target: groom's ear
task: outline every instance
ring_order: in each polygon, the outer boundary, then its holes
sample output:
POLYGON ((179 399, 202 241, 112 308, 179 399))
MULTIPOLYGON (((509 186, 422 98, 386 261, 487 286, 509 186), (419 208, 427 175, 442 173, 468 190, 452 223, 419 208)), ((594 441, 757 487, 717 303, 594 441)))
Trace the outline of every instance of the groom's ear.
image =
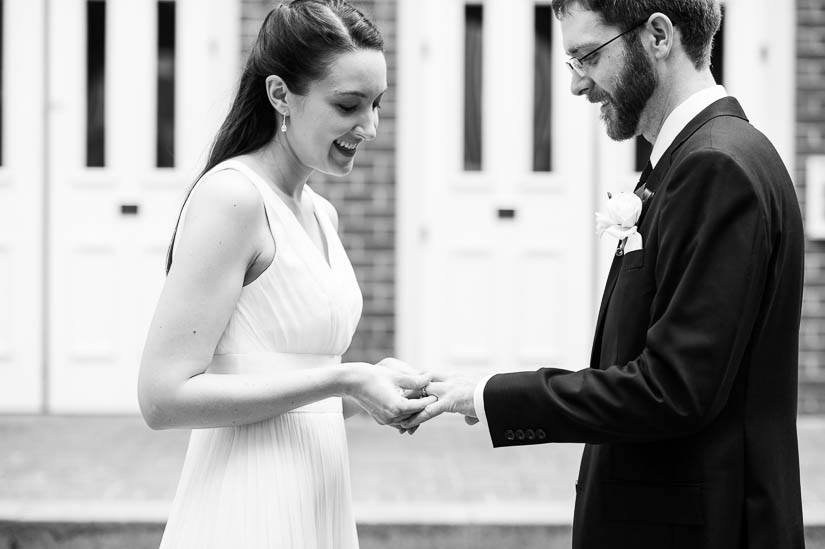
POLYGON ((665 59, 670 55, 675 43, 676 31, 672 21, 667 15, 658 12, 651 15, 645 24, 641 39, 643 44, 656 60, 661 60, 665 59))

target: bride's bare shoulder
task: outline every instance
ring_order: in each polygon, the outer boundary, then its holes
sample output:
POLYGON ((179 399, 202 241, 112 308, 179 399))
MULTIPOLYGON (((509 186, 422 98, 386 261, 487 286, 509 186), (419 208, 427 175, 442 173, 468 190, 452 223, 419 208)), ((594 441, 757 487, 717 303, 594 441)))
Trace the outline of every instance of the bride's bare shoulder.
POLYGON ((261 208, 262 198, 258 190, 245 174, 233 169, 223 169, 206 175, 197 184, 190 198, 190 209, 202 209, 206 208, 216 214, 223 212, 228 215, 241 215, 248 214, 261 208))

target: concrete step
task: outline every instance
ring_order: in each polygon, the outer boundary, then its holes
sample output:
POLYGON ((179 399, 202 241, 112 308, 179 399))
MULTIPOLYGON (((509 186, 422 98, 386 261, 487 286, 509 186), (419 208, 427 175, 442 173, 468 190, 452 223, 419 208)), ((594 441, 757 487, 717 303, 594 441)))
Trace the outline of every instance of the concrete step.
MULTIPOLYGON (((530 549, 565 549, 571 546, 571 527, 566 525, 437 524, 359 524, 358 529, 361 549, 498 549, 507 548, 530 549)), ((157 548, 163 529, 162 523, 131 522, 108 523, 104 522, 0 522, 0 549, 130 549, 157 548)), ((807 549, 825 549, 825 526, 806 527, 807 549)))
MULTIPOLYGON (((406 548, 569 548, 575 483, 581 451, 580 445, 548 445, 494 450, 484 430, 465 426, 461 418, 446 417, 423 427, 414 437, 402 436, 367 419, 353 419, 347 423, 353 491, 353 504, 363 549, 406 548)), ((138 417, 62 417, 50 416, 0 417, 0 549, 61 548, 77 549, 157 547, 179 476, 188 436, 184 431, 151 432, 138 417)), ((809 549, 825 548, 825 417, 804 417, 799 422, 803 507, 809 549)))

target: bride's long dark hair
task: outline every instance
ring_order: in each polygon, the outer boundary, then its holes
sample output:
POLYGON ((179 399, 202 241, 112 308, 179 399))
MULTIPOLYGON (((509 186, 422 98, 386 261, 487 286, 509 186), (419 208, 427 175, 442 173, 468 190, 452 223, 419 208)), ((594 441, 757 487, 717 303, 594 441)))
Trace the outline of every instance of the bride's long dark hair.
MULTIPOLYGON (((196 180, 224 160, 257 150, 271 140, 276 131, 277 119, 275 112, 266 95, 265 80, 270 75, 279 75, 293 93, 304 95, 313 81, 323 78, 336 55, 360 49, 383 50, 383 38, 374 23, 360 11, 344 0, 294 0, 288 3, 279 5, 270 11, 263 22, 246 62, 233 103, 216 135, 206 163, 196 180)), ((180 212, 167 253, 166 272, 171 268, 174 241, 180 219, 180 212)), ((190 186, 187 199, 192 190, 190 186)))

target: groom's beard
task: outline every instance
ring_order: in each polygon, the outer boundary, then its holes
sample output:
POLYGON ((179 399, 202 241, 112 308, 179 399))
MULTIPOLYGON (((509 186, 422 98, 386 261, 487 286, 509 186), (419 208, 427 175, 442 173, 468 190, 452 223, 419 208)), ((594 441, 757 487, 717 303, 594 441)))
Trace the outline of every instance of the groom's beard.
POLYGON ((588 96, 589 101, 595 103, 603 103, 600 116, 605 123, 607 133, 610 138, 617 141, 626 140, 636 136, 641 115, 657 85, 656 75, 641 45, 636 39, 625 47, 625 64, 618 78, 613 96, 599 88, 595 88, 588 96))

